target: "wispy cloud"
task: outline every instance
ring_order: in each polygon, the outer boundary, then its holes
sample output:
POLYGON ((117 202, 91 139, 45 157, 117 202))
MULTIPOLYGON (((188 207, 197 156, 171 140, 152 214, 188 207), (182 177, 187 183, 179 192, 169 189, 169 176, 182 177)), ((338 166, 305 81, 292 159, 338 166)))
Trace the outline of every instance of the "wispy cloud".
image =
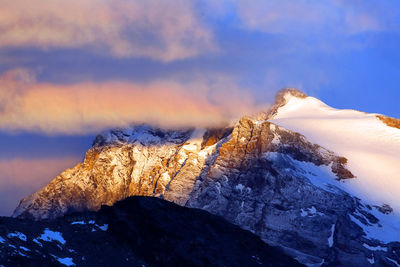
POLYGON ((33 76, 26 70, 17 69, 5 73, 0 79, 0 129, 12 131, 17 130, 38 131, 38 132, 75 134, 97 132, 107 127, 124 126, 137 122, 154 123, 165 127, 198 126, 215 126, 256 110, 257 106, 251 94, 236 85, 234 81, 228 78, 219 76, 204 78, 188 77, 183 81, 176 79, 158 80, 145 84, 130 82, 113 81, 101 82, 83 82, 65 85, 35 82, 33 76))
POLYGON ((20 0, 16 1, 0 0, 0 28, 1 32, 0 47, 37 47, 42 49, 63 48, 86 48, 102 53, 107 53, 119 57, 148 57, 156 60, 169 61, 191 57, 216 49, 211 31, 202 23, 196 14, 193 1, 180 0, 168 1, 148 0, 144 1, 136 0, 115 0, 111 1, 95 0, 71 0, 67 1, 59 0, 46 1, 38 0, 20 0))
POLYGON ((244 26, 249 29, 273 33, 281 33, 285 34, 298 33, 304 33, 311 34, 327 32, 330 34, 354 34, 371 31, 375 31, 394 30, 392 22, 396 20, 399 13, 392 8, 387 14, 387 8, 396 7, 396 3, 386 4, 376 0, 358 1, 328 0, 329 1, 309 0, 283 1, 275 0, 264 1, 258 0, 252 1, 236 0, 237 12, 244 26))

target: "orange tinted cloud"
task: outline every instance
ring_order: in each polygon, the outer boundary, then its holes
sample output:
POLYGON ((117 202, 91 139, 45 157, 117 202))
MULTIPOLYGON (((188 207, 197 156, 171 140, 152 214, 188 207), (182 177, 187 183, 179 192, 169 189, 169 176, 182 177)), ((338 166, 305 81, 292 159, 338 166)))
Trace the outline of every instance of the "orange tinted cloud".
POLYGON ((0 195, 2 196, 2 200, 0 203, 0 216, 9 216, 16 207, 22 198, 31 194, 45 185, 58 175, 60 172, 77 164, 80 160, 79 158, 71 157, 63 157, 61 158, 27 159, 22 158, 8 159, 0 159, 0 195))
POLYGON ((20 130, 37 131, 51 133, 63 133, 74 134, 96 132, 108 127, 125 126, 134 123, 142 122, 156 124, 166 127, 195 126, 214 126, 253 112, 257 109, 253 97, 237 86, 229 78, 217 77, 210 80, 194 79, 189 82, 179 82, 171 80, 160 80, 145 84, 112 81, 100 83, 88 82, 69 85, 64 85, 44 83, 36 83, 31 75, 22 70, 15 70, 4 74, 0 81, 0 128, 4 130, 20 130))
POLYGON ((0 0, 0 26, 1 32, 0 47, 38 47, 43 49, 56 48, 88 48, 96 50, 100 53, 106 52, 118 57, 149 57, 157 60, 166 61, 188 58, 215 49, 211 32, 200 22, 195 13, 193 1, 179 0, 170 1, 152 0, 141 1, 137 0, 115 0, 111 1, 95 0, 54 0, 50 1, 36 0, 20 0, 16 1, 0 0))

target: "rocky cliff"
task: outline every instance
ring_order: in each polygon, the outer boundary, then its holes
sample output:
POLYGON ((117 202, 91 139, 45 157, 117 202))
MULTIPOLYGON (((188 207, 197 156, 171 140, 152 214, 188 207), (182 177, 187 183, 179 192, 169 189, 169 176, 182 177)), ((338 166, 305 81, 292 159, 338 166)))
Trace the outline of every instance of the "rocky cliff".
MULTIPOLYGON (((204 209, 260 236, 266 243, 280 246, 302 263, 318 266, 324 264, 356 266, 393 264, 400 261, 400 242, 384 242, 368 237, 365 227, 379 227, 381 222, 376 213, 385 213, 384 207, 374 207, 347 192, 339 185, 349 180, 358 179, 347 167, 347 159, 309 141, 301 134, 287 130, 263 119, 244 117, 231 128, 202 130, 194 129, 167 131, 144 125, 109 131, 98 136, 92 148, 87 152, 84 162, 62 173, 48 185, 34 194, 22 200, 13 216, 22 218, 53 219, 73 211, 97 210, 104 204, 111 205, 117 201, 133 195, 154 196, 175 202, 179 205, 204 209)), ((279 94, 273 113, 286 104, 287 95, 305 98, 304 94, 290 89, 279 94)))

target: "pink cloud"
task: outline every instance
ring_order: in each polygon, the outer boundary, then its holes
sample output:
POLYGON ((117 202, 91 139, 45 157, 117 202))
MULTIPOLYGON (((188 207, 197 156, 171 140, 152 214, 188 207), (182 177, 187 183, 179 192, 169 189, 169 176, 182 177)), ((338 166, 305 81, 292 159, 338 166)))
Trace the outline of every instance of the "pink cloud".
POLYGON ((177 80, 159 80, 144 84, 129 82, 112 81, 104 82, 85 82, 69 85, 64 85, 34 82, 29 72, 21 70, 14 70, 4 74, 0 79, 1 92, 0 97, 0 128, 9 131, 20 130, 37 131, 41 132, 77 134, 81 133, 96 132, 108 127, 125 126, 134 123, 141 122, 157 124, 166 127, 213 126, 226 123, 243 115, 254 112, 260 108, 266 109, 266 106, 262 107, 256 105, 252 95, 248 94, 245 89, 239 88, 231 79, 216 76, 212 78, 204 79, 194 77, 189 81, 181 82, 177 80))
POLYGON ((191 57, 216 49, 210 30, 202 24, 195 14, 192 1, 179 0, 171 1, 145 0, 147 1, 123 0, 104 1, 100 0, 71 0, 67 1, 59 0, 46 1, 38 0, 20 0, 16 1, 0 0, 0 26, 2 33, 0 40, 0 47, 38 47, 43 49, 60 48, 89 48, 100 53, 108 53, 118 57, 148 57, 163 61, 169 61, 191 57))

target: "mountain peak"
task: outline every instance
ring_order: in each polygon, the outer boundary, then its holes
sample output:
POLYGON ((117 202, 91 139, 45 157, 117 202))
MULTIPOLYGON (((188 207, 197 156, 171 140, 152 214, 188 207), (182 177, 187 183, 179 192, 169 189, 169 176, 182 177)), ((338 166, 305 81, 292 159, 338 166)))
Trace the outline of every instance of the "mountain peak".
POLYGON ((280 99, 285 97, 285 96, 289 95, 300 98, 305 98, 309 96, 300 90, 296 88, 286 87, 288 88, 284 88, 278 92, 276 97, 276 101, 280 99))
POLYGON ((287 104, 289 97, 305 98, 309 96, 307 95, 301 91, 295 88, 284 88, 278 92, 275 98, 275 102, 273 106, 269 109, 267 116, 268 120, 269 119, 273 118, 276 114, 278 109, 283 106, 287 104))

